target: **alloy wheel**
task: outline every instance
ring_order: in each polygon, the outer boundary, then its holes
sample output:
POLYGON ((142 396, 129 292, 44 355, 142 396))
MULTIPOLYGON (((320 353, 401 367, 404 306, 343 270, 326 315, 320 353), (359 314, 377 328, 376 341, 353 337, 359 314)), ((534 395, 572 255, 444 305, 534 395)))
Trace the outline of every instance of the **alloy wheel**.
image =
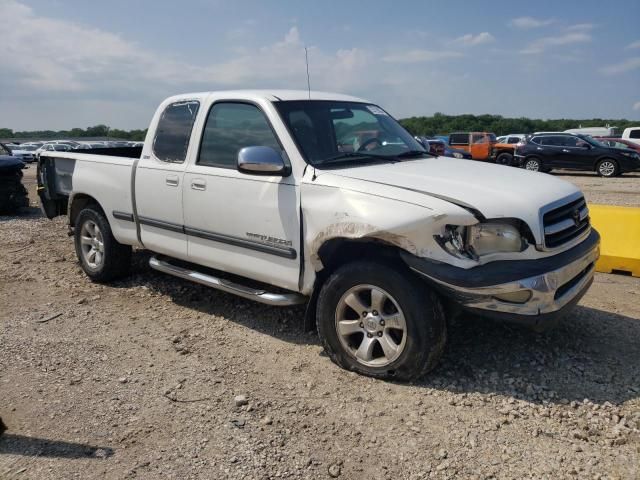
POLYGON ((360 363, 367 366, 378 367, 384 367, 395 361, 402 353, 406 345, 407 331, 406 319, 397 301, 386 291, 378 287, 370 285, 358 285, 348 290, 341 298, 336 308, 335 325, 338 337, 344 349, 360 363))
POLYGON ((525 165, 525 169, 531 171, 539 171, 540 167, 540 165, 538 161, 534 160, 528 160, 525 165))
POLYGON ((611 176, 614 174, 615 170, 615 166, 612 162, 608 161, 605 161, 601 163, 599 167, 599 171, 601 175, 606 177, 611 176))
POLYGON ((83 258, 90 268, 97 269, 101 267, 104 261, 104 242, 102 233, 97 224, 94 221, 88 220, 82 224, 80 240, 83 258))

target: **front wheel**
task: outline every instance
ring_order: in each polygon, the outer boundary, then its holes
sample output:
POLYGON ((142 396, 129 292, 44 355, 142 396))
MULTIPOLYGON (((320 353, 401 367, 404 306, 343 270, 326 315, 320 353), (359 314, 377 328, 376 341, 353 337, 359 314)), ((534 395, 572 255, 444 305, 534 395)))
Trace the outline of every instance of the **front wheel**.
POLYGON ((619 175, 619 169, 618 164, 614 160, 608 159, 604 159, 599 161, 596 167, 596 171, 600 176, 605 177, 613 177, 619 175))
POLYGON ((435 367, 442 353, 446 340, 446 323, 443 308, 436 294, 414 278, 410 273, 389 265, 371 262, 355 262, 343 266, 336 270, 323 285, 318 299, 317 320, 318 332, 324 347, 331 360, 343 368, 373 377, 406 380, 417 378, 435 367))
POLYGON ((94 207, 88 207, 80 212, 75 223, 74 235, 76 254, 83 270, 95 282, 106 282, 125 275, 129 271, 131 260, 131 247, 120 243, 114 238, 108 221, 102 212, 94 207))

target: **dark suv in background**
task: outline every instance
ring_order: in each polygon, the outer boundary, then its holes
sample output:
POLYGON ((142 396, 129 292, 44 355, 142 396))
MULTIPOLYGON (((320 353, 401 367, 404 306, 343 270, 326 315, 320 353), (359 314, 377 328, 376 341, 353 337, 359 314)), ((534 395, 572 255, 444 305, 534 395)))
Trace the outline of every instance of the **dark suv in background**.
POLYGON ((593 171, 604 177, 613 177, 627 172, 640 170, 640 154, 631 149, 613 148, 599 142, 589 136, 564 133, 536 133, 527 137, 517 144, 515 153, 516 164, 528 170, 548 172, 555 168, 589 171, 593 171))

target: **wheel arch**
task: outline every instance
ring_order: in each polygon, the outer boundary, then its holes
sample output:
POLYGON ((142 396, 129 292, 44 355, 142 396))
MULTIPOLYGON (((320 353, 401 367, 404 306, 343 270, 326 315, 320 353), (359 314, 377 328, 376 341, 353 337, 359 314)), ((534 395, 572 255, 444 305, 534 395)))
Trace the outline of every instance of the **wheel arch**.
POLYGON ((326 240, 317 250, 316 257, 321 263, 321 267, 316 266, 315 279, 312 292, 306 308, 304 326, 306 331, 316 330, 316 317, 317 301, 320 290, 333 271, 347 263, 358 260, 368 260, 395 265, 405 266, 400 254, 402 249, 398 246, 379 238, 373 237, 359 238, 335 237, 326 240))
POLYGON ((89 206, 95 206, 105 217, 109 222, 109 220, 104 210, 98 201, 91 195, 83 193, 75 193, 69 198, 68 211, 69 226, 74 227, 79 214, 84 209, 89 206))

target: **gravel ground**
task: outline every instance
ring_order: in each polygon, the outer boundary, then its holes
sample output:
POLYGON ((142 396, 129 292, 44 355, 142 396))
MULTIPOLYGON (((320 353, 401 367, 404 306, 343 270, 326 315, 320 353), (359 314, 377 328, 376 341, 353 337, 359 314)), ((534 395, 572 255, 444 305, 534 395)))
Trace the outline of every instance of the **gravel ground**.
POLYGON ((603 178, 593 173, 573 172, 564 172, 558 173, 552 173, 552 175, 556 175, 575 184, 583 190, 588 202, 593 203, 626 206, 640 207, 640 172, 628 173, 616 178, 609 179, 603 178))
MULTIPOLYGON (((0 217, 0 415, 9 429, 0 439, 0 479, 120 478, 230 478, 234 479, 291 478, 399 479, 444 478, 549 478, 628 479, 640 477, 640 278, 597 274, 594 285, 571 316, 555 330, 541 334, 468 316, 450 325, 447 353, 438 369, 416 384, 377 381, 340 370, 323 355, 316 336, 301 330, 301 308, 270 308, 150 271, 145 252, 136 252, 133 273, 128 279, 105 286, 90 283, 79 269, 63 219, 45 220, 34 209, 22 217, 0 217)), ((590 201, 638 202, 632 194, 601 191, 600 178, 570 176, 570 180, 582 185, 590 201)), ((634 188, 625 177, 609 181, 615 191, 634 188)), ((25 178, 32 183, 32 168, 25 178)), ((34 201, 33 183, 28 185, 34 201)))

